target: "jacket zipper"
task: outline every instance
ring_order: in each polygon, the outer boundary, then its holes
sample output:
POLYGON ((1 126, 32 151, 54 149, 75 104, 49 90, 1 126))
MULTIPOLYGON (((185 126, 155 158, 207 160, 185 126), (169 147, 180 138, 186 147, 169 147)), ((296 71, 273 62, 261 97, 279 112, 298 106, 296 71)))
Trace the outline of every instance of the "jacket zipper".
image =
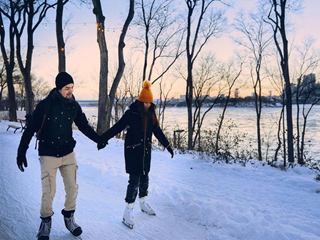
POLYGON ((141 145, 141 143, 137 144, 127 146, 127 148, 133 148, 133 150, 136 146, 137 147, 141 145))
POLYGON ((143 175, 145 175, 144 163, 145 157, 146 142, 146 129, 144 132, 144 142, 143 157, 143 163, 142 161, 143 169, 143 175))

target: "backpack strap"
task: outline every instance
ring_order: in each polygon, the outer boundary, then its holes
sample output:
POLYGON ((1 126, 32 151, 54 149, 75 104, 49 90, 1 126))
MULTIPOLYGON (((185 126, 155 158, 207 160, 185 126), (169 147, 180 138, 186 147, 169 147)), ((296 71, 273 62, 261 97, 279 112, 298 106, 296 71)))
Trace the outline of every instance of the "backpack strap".
POLYGON ((44 113, 42 123, 39 129, 36 134, 36 136, 35 149, 37 149, 37 143, 39 140, 40 134, 45 122, 46 117, 46 113, 45 115, 44 113))
POLYGON ((41 132, 45 122, 46 118, 46 117, 48 114, 51 108, 52 103, 51 102, 49 98, 47 98, 45 103, 45 110, 43 114, 43 117, 41 125, 39 129, 36 133, 36 136, 35 149, 37 149, 37 144, 39 140, 41 132))

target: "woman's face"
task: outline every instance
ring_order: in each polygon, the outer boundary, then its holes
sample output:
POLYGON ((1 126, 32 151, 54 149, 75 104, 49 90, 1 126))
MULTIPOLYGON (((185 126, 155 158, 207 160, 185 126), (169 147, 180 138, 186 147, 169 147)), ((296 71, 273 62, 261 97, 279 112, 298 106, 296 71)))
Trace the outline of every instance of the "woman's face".
POLYGON ((144 110, 147 111, 148 111, 148 110, 151 105, 151 103, 149 102, 144 102, 144 110))

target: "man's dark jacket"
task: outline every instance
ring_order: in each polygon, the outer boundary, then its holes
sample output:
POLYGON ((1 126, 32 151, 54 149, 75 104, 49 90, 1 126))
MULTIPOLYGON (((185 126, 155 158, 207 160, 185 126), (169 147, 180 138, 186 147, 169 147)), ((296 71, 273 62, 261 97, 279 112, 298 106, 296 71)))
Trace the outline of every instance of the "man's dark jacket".
POLYGON ((25 155, 31 139, 35 132, 39 132, 38 136, 39 144, 39 156, 50 156, 61 157, 73 152, 76 142, 73 138, 72 133, 72 125, 74 121, 81 132, 93 141, 98 142, 99 140, 99 136, 89 125, 85 115, 80 106, 72 95, 72 99, 64 99, 58 91, 59 90, 53 89, 45 99, 39 102, 32 115, 32 119, 25 130, 22 136, 18 150, 18 155, 25 155))
MULTIPOLYGON (((157 121, 155 125, 150 117, 147 124, 146 132, 143 128, 143 121, 141 113, 139 111, 139 107, 140 101, 135 101, 116 124, 102 135, 102 138, 105 142, 114 136, 119 133, 127 127, 127 131, 125 139, 124 149, 126 169, 126 172, 130 174, 135 174, 148 173, 150 170, 151 156, 152 138, 152 134, 156 135, 155 136, 164 147, 168 147, 169 143, 160 127, 157 121)), ((155 109, 154 103, 149 107, 148 115, 150 116, 154 113, 155 109)))

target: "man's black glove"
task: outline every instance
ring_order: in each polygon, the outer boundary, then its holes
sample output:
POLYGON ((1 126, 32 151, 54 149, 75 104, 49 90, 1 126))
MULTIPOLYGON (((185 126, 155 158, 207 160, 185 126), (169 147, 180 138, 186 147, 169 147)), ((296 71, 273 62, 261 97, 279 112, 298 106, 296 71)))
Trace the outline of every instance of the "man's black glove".
POLYGON ((24 155, 18 155, 17 158, 17 163, 18 167, 20 170, 20 171, 24 172, 24 171, 23 164, 25 168, 28 166, 26 156, 24 155))
POLYGON ((167 149, 171 155, 171 159, 172 158, 174 157, 174 153, 171 147, 169 146, 168 145, 167 149))

